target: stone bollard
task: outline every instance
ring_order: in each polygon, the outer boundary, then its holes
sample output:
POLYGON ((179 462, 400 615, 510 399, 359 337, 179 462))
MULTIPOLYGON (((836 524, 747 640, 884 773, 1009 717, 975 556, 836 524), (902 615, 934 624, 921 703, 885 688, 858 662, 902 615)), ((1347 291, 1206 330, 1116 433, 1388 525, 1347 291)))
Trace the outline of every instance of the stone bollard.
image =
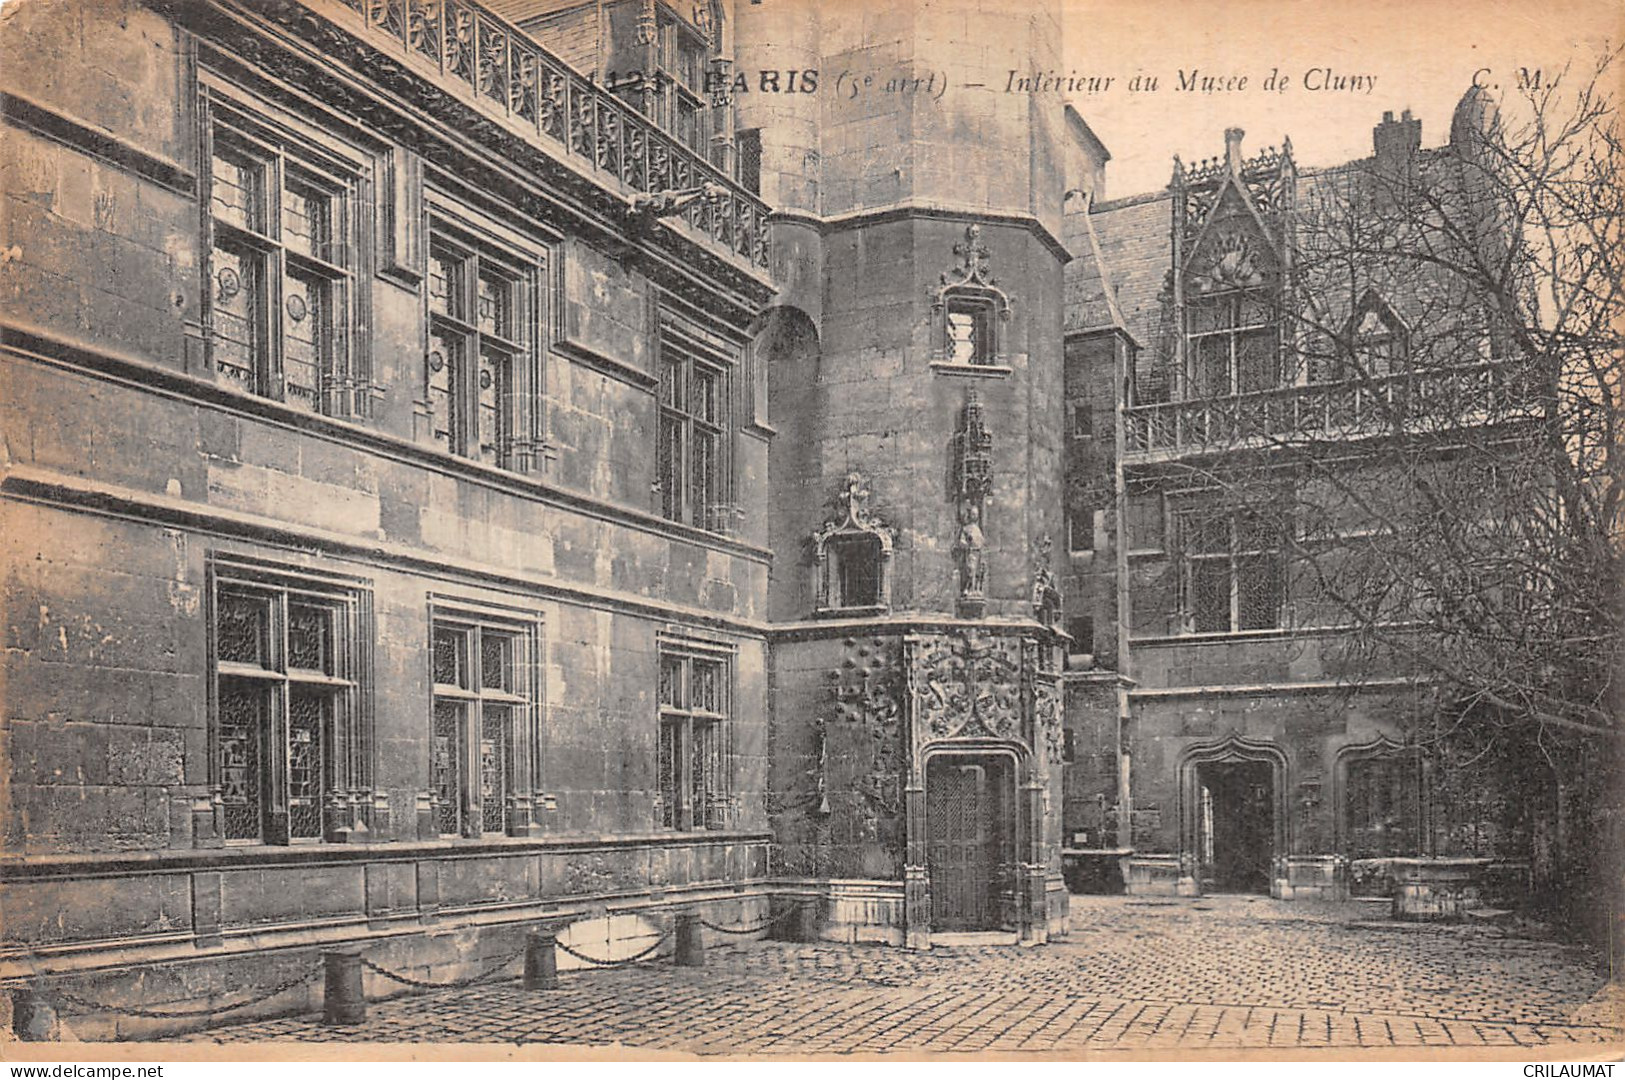
POLYGON ((701 916, 696 912, 681 912, 676 915, 676 950, 675 961, 678 966, 704 967, 703 929, 701 925, 701 916))
POLYGON ((360 950, 348 949, 322 951, 324 966, 323 1023, 327 1025, 355 1025, 364 1022, 366 1015, 366 1001, 363 986, 360 950))
POLYGON ((32 984, 12 992, 12 1030, 18 1041, 33 1042, 56 1041, 60 1036, 56 1010, 39 984, 32 984))
POLYGON ((523 987, 526 991, 557 989, 558 985, 556 948, 557 944, 557 933, 551 929, 536 929, 527 934, 524 964, 523 987))
POLYGON ((797 900, 796 940, 803 943, 816 943, 819 939, 818 899, 814 897, 805 897, 797 900))

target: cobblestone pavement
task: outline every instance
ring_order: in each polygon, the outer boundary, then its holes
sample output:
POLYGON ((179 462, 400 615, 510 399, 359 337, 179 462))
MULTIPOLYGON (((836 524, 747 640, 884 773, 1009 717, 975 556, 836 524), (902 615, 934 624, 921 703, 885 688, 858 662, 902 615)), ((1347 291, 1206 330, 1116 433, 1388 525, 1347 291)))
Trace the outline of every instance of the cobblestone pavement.
POLYGON ((629 969, 564 973, 559 990, 528 994, 511 982, 374 1003, 362 1028, 328 1028, 311 1016, 243 1024, 190 1036, 199 1041, 442 1041, 611 1045, 702 1053, 809 1053, 1200 1050, 1287 1048, 1539 1046, 1580 1056, 1621 1037, 1594 1003, 1606 980, 1580 950, 1486 926, 1423 927, 1372 920, 1354 905, 1316 905, 1237 897, 1168 901, 1074 896, 1069 940, 1037 948, 966 946, 915 952, 878 946, 752 942, 711 945, 704 968, 678 968, 663 960, 629 969))

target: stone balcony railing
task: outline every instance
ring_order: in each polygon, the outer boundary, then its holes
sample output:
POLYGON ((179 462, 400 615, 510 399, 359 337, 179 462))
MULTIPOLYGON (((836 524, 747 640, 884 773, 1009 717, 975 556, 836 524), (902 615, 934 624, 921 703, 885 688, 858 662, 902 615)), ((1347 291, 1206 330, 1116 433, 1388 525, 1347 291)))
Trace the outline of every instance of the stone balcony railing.
POLYGON ((693 200, 680 214, 705 239, 758 267, 768 267, 767 205, 729 176, 613 94, 578 73, 507 21, 470 0, 341 0, 374 36, 386 38, 415 66, 437 70, 463 99, 497 111, 568 159, 585 164, 613 186, 615 181, 638 194, 705 189, 708 197, 693 200))
POLYGON ((1224 397, 1136 406, 1124 410, 1126 459, 1148 460, 1304 441, 1360 439, 1398 430, 1413 432, 1450 429, 1535 417, 1538 403, 1525 378, 1515 376, 1510 366, 1501 362, 1480 363, 1420 370, 1374 378, 1298 385, 1224 397))

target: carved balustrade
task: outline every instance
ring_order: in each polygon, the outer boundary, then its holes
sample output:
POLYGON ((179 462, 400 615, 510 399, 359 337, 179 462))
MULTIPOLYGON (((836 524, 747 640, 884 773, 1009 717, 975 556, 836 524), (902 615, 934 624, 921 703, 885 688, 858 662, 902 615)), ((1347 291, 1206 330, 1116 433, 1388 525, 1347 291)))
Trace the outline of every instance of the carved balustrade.
POLYGON ((1307 440, 1338 440, 1368 437, 1388 431, 1456 428, 1536 416, 1538 401, 1534 389, 1506 363, 1487 362, 1406 372, 1383 377, 1308 384, 1215 398, 1134 406, 1124 410, 1126 456, 1164 457, 1307 440))
POLYGON ((508 22, 471 0, 341 0, 374 34, 392 39, 407 56, 436 67, 463 97, 499 110, 569 158, 580 160, 635 191, 645 193, 689 189, 712 183, 725 189, 720 197, 695 200, 681 215, 710 242, 764 268, 768 265, 767 206, 722 171, 607 90, 579 74, 508 22))

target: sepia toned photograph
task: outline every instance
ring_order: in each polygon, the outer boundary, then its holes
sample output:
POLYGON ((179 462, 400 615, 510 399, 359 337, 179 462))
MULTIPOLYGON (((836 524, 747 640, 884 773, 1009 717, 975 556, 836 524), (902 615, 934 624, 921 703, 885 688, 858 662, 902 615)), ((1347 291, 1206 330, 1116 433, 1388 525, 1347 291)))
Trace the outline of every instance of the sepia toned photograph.
POLYGON ((1575 1078, 1625 1055, 1625 795, 1619 762, 1625 707, 1625 10, 1605 0, 1223 0, 2 0, 0 30, 0 1057, 8 1061, 671 1058, 1527 1061, 1575 1078))

